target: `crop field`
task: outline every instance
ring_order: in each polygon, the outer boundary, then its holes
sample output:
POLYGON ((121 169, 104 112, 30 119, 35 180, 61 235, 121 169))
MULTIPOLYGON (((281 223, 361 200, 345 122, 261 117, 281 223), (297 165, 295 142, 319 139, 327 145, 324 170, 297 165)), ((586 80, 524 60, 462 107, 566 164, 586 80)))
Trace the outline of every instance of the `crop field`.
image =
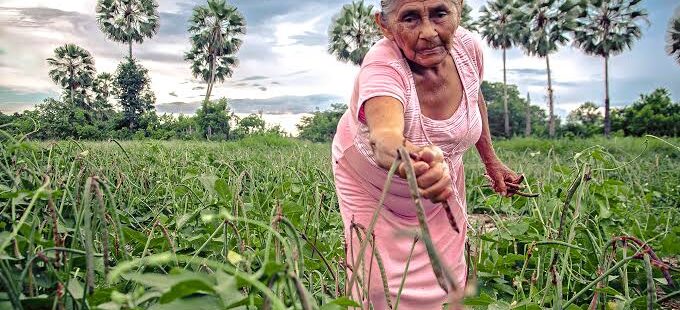
MULTIPOLYGON (((0 309, 345 309, 355 305, 356 296, 347 295, 342 227, 330 167, 330 146, 262 136, 229 143, 191 142, 28 142, 5 135, 0 148, 0 309)), ((474 151, 466 155, 466 179, 471 227, 468 253, 470 280, 465 304, 474 309, 679 309, 680 275, 680 140, 649 137, 578 140, 515 139, 496 143, 497 152, 507 165, 526 175, 526 191, 541 195, 537 198, 501 198, 486 187, 482 166, 474 151)))

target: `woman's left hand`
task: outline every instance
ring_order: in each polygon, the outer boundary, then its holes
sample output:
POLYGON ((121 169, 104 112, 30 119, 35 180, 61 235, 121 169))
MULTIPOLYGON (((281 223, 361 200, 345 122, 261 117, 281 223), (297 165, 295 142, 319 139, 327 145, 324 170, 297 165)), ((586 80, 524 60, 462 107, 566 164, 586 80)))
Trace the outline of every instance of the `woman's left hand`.
POLYGON ((519 175, 502 163, 503 162, 498 161, 486 164, 486 173, 485 177, 491 182, 491 186, 494 190, 496 192, 506 197, 510 197, 521 190, 524 177, 523 175, 519 175))

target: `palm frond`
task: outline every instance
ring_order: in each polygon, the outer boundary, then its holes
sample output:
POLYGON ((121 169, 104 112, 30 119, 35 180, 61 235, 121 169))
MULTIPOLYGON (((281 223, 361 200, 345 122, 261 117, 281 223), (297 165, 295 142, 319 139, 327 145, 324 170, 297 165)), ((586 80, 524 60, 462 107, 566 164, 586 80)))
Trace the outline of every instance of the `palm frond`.
POLYGON ((647 19, 648 14, 646 10, 638 6, 639 1, 631 0, 612 0, 608 1, 598 1, 586 2, 582 8, 583 12, 580 17, 576 20, 577 26, 574 32, 574 44, 583 50, 586 54, 607 57, 617 55, 628 49, 630 49, 635 41, 641 38, 642 34, 642 28, 641 24, 650 23, 647 19))
POLYGON ((329 30, 329 37, 328 52, 336 56, 338 60, 355 64, 360 65, 371 47, 381 38, 381 34, 374 20, 374 6, 365 4, 363 0, 358 0, 344 6, 339 13, 334 17, 329 30))
POLYGON ((236 7, 228 4, 223 0, 209 0, 206 6, 195 6, 188 30, 191 36, 192 49, 185 54, 185 60, 191 62, 191 69, 194 77, 198 78, 210 84, 213 70, 215 81, 222 81, 232 76, 234 68, 238 66, 236 54, 244 41, 240 38, 246 33, 246 20, 236 7), (214 58, 214 68, 210 68, 214 58))
POLYGON ((142 43, 145 38, 150 38, 157 34, 160 25, 159 22, 158 3, 154 0, 99 0, 96 7, 97 21, 101 29, 107 36, 111 40, 124 43, 130 41, 138 43, 142 43))
POLYGON ((674 58, 680 65, 680 6, 675 11, 675 13, 669 23, 668 29, 666 37, 666 50, 669 55, 674 58))

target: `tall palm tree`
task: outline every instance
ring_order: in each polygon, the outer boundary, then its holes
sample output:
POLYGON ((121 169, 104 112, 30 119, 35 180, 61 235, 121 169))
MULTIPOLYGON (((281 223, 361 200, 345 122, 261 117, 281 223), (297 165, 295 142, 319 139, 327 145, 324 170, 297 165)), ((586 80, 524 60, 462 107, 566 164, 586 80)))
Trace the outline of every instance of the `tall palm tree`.
POLYGON ((204 101, 208 101, 216 81, 222 82, 233 74, 233 70, 238 64, 236 53, 242 44, 241 36, 245 34, 246 30, 245 19, 235 7, 227 4, 225 0, 208 0, 207 5, 195 7, 190 23, 189 32, 191 34, 192 48, 185 56, 185 60, 192 62, 191 70, 194 76, 201 79, 208 84, 204 101))
POLYGON ((518 35, 519 27, 516 11, 517 7, 517 1, 513 0, 496 0, 488 3, 481 8, 481 15, 478 23, 481 29, 481 35, 486 40, 490 47, 502 50, 503 60, 503 79, 504 91, 503 95, 504 103, 504 129, 506 137, 510 137, 510 128, 507 91, 506 56, 507 49, 511 48, 516 44, 518 35))
POLYGON ((94 75, 96 74, 95 69, 94 60, 91 54, 86 50, 74 44, 67 44, 57 47, 54 51, 54 57, 46 59, 51 68, 48 74, 51 79, 57 84, 64 87, 69 96, 71 104, 75 104, 75 97, 83 93, 86 89, 92 85, 94 75))
POLYGON ((517 12, 516 16, 521 19, 521 23, 525 25, 519 33, 519 42, 527 54, 540 57, 546 59, 546 64, 548 83, 549 117, 549 134, 551 138, 555 136, 554 94, 553 91, 549 55, 557 51, 559 47, 568 43, 570 39, 568 35, 574 31, 577 25, 575 20, 578 14, 578 7, 577 3, 571 0, 533 0, 524 4, 517 12))
POLYGON ((680 63, 680 7, 678 7, 675 12, 674 16, 670 20, 666 39, 667 43, 666 50, 669 55, 676 59, 679 65, 680 63))
POLYGON ((158 3, 154 0, 99 0, 96 7, 97 20, 101 30, 106 34, 108 38, 114 41, 128 44, 129 52, 129 57, 132 58, 132 46, 133 42, 141 44, 145 38, 150 38, 158 32, 159 28, 159 24, 158 3))
POLYGON ((577 20, 578 27, 574 33, 574 43, 587 54, 602 57, 604 61, 605 83, 605 97, 604 104, 605 110, 604 131, 605 137, 609 136, 611 129, 609 85, 609 61, 610 57, 617 55, 630 48, 636 39, 641 39, 642 31, 639 22, 646 21, 647 13, 643 8, 639 7, 640 0, 590 0, 585 2, 581 15, 577 20))
POLYGON ((358 0, 344 6, 338 14, 334 16, 329 31, 329 39, 328 52, 336 56, 338 60, 351 63, 357 65, 361 65, 366 54, 375 42, 381 38, 381 34, 374 20, 374 6, 365 4, 363 0, 358 0))

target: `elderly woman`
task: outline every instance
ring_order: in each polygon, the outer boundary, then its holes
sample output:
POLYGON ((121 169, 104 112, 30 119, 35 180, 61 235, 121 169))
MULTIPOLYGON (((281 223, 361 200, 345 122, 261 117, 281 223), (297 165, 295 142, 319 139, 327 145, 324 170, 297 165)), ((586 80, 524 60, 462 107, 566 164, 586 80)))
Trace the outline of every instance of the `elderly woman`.
POLYGON ((350 289, 355 299, 361 299, 365 307, 372 305, 374 309, 386 309, 395 302, 406 270, 406 280, 399 299, 400 309, 440 309, 447 299, 447 294, 439 285, 423 242, 417 241, 412 252, 413 238, 402 232, 418 230, 417 214, 404 177, 404 166, 399 168, 400 176, 393 179, 373 235, 373 241, 364 254, 363 264, 353 266, 360 249, 360 238, 365 238, 361 229, 369 226, 387 177, 387 172, 397 157, 397 149, 403 145, 413 156, 413 164, 432 239, 444 266, 456 281, 455 287, 464 287, 467 275, 464 253, 467 225, 463 155, 472 145, 476 146, 494 190, 508 197, 517 191, 521 178, 497 159, 491 143, 486 107, 480 91, 483 71, 483 57, 479 44, 468 31, 459 27, 462 0, 383 0, 375 19, 385 36, 366 55, 356 82, 350 107, 341 119, 333 145, 333 167, 347 247, 348 272, 358 272, 359 281, 350 289), (380 254, 384 267, 387 295, 383 286, 383 279, 371 246, 380 254), (442 206, 447 201, 459 231, 453 229, 442 206))

